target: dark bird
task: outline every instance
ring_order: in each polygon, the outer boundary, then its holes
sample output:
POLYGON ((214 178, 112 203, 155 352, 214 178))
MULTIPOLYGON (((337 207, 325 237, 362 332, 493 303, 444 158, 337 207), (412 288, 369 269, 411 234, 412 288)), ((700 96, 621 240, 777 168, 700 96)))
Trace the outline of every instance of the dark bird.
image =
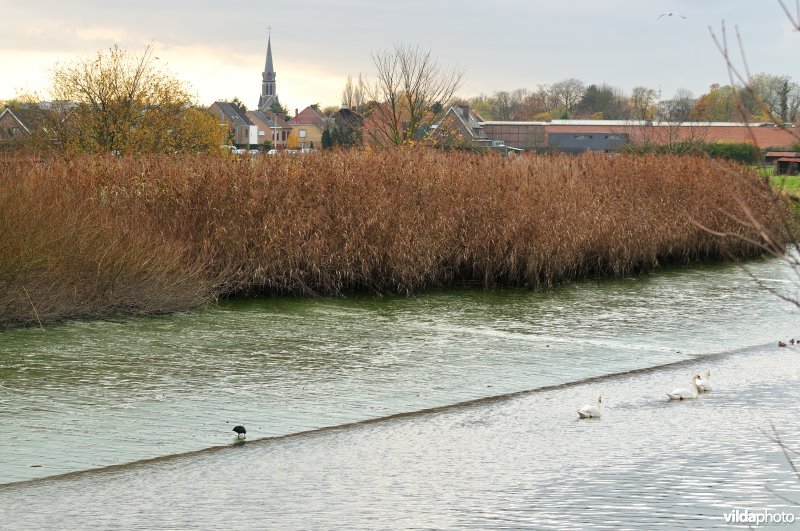
POLYGON ((236 433, 237 433, 237 438, 239 438, 245 435, 246 434, 246 430, 244 426, 238 425, 231 430, 236 433))
POLYGON ((672 12, 667 12, 660 14, 657 18, 657 20, 663 17, 668 16, 666 17, 678 16, 685 20, 687 19, 687 17, 678 13, 672 12))
POLYGON ((779 347, 785 347, 788 345, 785 342, 781 341, 779 341, 778 344, 779 347))

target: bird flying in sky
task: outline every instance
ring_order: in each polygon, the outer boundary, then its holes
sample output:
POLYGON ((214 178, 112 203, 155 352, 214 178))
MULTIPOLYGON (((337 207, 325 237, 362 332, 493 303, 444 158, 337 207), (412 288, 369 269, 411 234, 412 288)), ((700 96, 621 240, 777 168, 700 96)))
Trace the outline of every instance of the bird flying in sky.
POLYGON ((681 17, 683 19, 687 19, 687 17, 681 14, 673 12, 667 12, 660 14, 657 18, 657 20, 663 17, 668 16, 668 17, 677 16, 681 17))

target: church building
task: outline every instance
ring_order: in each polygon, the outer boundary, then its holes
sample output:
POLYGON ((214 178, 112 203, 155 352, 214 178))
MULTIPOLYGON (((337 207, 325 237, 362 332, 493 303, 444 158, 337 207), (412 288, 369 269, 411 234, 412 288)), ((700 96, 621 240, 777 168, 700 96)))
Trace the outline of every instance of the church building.
POLYGON ((272 105, 278 101, 276 90, 276 72, 274 71, 271 44, 271 35, 268 39, 268 44, 265 69, 262 73, 262 82, 261 93, 258 104, 258 111, 265 112, 271 112, 272 105))

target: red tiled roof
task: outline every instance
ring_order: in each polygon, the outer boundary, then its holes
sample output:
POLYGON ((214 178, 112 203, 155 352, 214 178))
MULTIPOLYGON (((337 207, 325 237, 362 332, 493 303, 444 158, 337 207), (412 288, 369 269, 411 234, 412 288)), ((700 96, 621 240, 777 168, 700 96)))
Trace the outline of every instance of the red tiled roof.
POLYGON ((765 156, 768 157, 781 157, 786 156, 793 157, 797 155, 797 152, 793 151, 768 151, 765 156))
POLYGON ((308 106, 286 123, 293 126, 298 125, 321 125, 324 117, 321 113, 312 106, 308 106))
POLYGON ((777 162, 795 162, 800 163, 800 157, 786 157, 778 159, 777 158, 777 162))

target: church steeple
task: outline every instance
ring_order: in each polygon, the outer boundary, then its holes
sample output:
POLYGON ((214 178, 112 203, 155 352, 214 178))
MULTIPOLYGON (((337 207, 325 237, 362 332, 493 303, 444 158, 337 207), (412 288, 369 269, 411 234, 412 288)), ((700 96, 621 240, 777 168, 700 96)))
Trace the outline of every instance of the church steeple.
POLYGON ((268 45, 266 62, 265 67, 265 73, 272 73, 274 78, 274 71, 272 55, 271 44, 271 34, 268 38, 268 45))
POLYGON ((265 65, 265 69, 262 73, 262 82, 261 93, 258 105, 259 111, 268 111, 273 103, 277 102, 276 83, 276 74, 274 70, 271 46, 271 33, 268 39, 268 45, 265 65))

